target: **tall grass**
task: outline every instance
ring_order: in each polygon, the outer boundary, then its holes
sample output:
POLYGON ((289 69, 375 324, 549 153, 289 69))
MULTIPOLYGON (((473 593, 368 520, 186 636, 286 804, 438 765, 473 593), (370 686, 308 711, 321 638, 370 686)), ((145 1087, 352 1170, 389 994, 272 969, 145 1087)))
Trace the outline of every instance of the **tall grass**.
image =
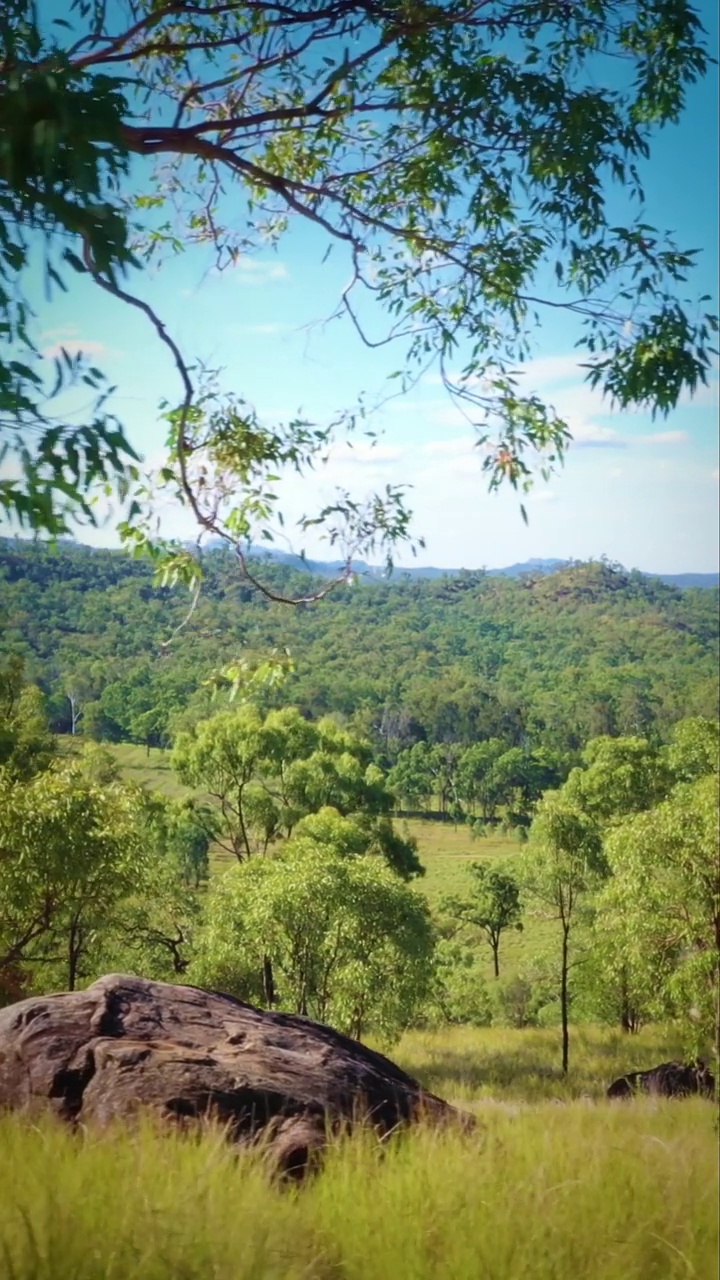
POLYGON ((560 1029, 556 1027, 516 1029, 451 1026, 435 1031, 408 1031, 391 1051, 393 1059, 427 1088, 464 1107, 483 1112, 484 1102, 526 1103, 602 1099, 611 1081, 631 1070, 643 1070, 682 1054, 682 1043, 673 1029, 655 1025, 644 1027, 638 1035, 630 1036, 612 1028, 585 1025, 570 1027, 570 1069, 566 1076, 561 1069, 560 1029))
POLYGON ((0 1273, 9 1280, 352 1280, 683 1280, 708 1280, 717 1274, 717 1161, 710 1104, 694 1100, 683 1104, 544 1104, 519 1111, 496 1109, 483 1115, 476 1135, 419 1133, 394 1142, 382 1155, 371 1139, 360 1137, 331 1150, 323 1172, 302 1189, 288 1190, 271 1183, 258 1155, 235 1154, 213 1133, 199 1139, 159 1134, 147 1126, 132 1132, 73 1135, 48 1121, 33 1127, 18 1117, 0 1120, 0 1273))

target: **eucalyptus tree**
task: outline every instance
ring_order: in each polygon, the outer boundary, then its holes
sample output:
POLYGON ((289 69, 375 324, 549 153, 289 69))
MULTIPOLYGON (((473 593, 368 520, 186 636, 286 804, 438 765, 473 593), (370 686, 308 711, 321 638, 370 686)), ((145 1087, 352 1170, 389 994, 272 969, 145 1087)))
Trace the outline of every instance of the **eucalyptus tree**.
POLYGON ((441 911, 451 918, 457 928, 465 931, 469 928, 483 934, 492 951, 494 975, 498 979, 500 972, 499 959, 500 943, 504 932, 511 928, 522 932, 520 886, 514 875, 502 864, 494 865, 474 861, 469 868, 470 883, 464 896, 457 895, 444 899, 441 904, 441 911))
POLYGON ((335 824, 340 840, 334 843, 327 828, 320 840, 308 830, 295 834, 274 858, 252 860, 228 869, 211 887, 204 926, 198 937, 197 955, 190 972, 192 980, 330 1023, 357 1038, 371 1031, 388 1039, 395 1039, 427 996, 432 976, 434 934, 428 905, 420 894, 406 885, 380 860, 349 850, 342 822, 335 824), (273 974, 272 991, 268 992, 266 977, 269 966, 273 974))
POLYGON ((662 1017, 669 1012, 677 1019, 689 1052, 704 1051, 708 1043, 714 1044, 716 1058, 720 1053, 720 852, 718 829, 718 773, 712 770, 692 781, 678 784, 669 797, 649 810, 629 817, 612 831, 605 844, 612 875, 599 899, 598 934, 613 938, 614 974, 625 966, 653 1014, 662 1017))
POLYGON ((561 792, 549 793, 541 801, 531 828, 529 844, 523 867, 523 880, 527 894, 545 916, 559 926, 560 949, 559 988, 562 1030, 562 1070, 567 1073, 569 1066, 569 1019, 571 999, 570 980, 572 934, 580 922, 591 894, 598 889, 607 873, 600 828, 595 821, 580 809, 564 788, 561 792))
MULTIPOLYGON (((520 376, 539 320, 564 311, 579 324, 579 362, 591 384, 620 406, 639 405, 664 414, 707 378, 716 319, 682 295, 695 255, 649 224, 640 172, 656 130, 680 118, 688 87, 705 74, 709 60, 697 11, 685 0, 447 0, 306 0, 289 6, 276 0, 116 0, 73 0, 60 17, 28 0, 6 0, 0 18, 0 297, 8 355, 0 366, 0 439, 9 477, 0 481, 0 504, 14 521, 59 534, 75 519, 93 520, 92 490, 103 481, 133 497, 122 533, 135 549, 152 551, 168 576, 197 583, 202 569, 188 551, 157 542, 148 516, 160 486, 192 511, 201 533, 224 539, 252 579, 245 552, 248 536, 270 531, 277 499, 275 476, 284 468, 304 468, 324 452, 333 429, 299 419, 278 426, 222 388, 173 337, 171 319, 153 309, 144 272, 164 255, 210 245, 220 269, 263 247, 276 246, 293 223, 308 223, 346 263, 349 275, 336 307, 367 345, 397 345, 397 388, 405 389, 431 364, 475 424, 489 484, 526 488, 536 463, 550 469, 564 457, 569 429, 520 376), (159 474, 146 484, 124 426, 112 412, 102 371, 66 348, 54 362, 39 352, 26 283, 42 258, 48 288, 70 288, 75 272, 90 278, 168 350, 177 369, 178 389, 167 388, 168 456, 159 474), (95 406, 78 426, 53 411, 53 397, 71 383, 86 384, 95 406)), ((344 577, 358 548, 391 550, 409 531, 403 487, 391 487, 362 503, 341 492, 316 517, 345 558, 344 577)), ((337 425, 356 422, 358 406, 338 409, 337 425)))
POLYGON ((171 761, 181 783, 201 790, 213 803, 215 809, 198 811, 197 817, 227 854, 239 862, 267 853, 274 844, 289 837, 302 819, 331 812, 353 819, 367 850, 380 854, 404 879, 422 873, 415 842, 395 832, 390 816, 392 797, 381 770, 372 762, 369 746, 328 719, 313 723, 306 720, 294 707, 271 712, 265 717, 250 703, 233 710, 222 712, 199 723, 192 731, 178 734, 171 761))
POLYGON ((88 778, 81 764, 66 764, 43 771, 25 783, 0 775, 0 978, 21 968, 45 975, 39 985, 57 980, 71 991, 87 973, 86 965, 99 933, 109 924, 119 903, 139 890, 147 876, 148 858, 137 819, 137 797, 117 784, 103 785, 88 778))

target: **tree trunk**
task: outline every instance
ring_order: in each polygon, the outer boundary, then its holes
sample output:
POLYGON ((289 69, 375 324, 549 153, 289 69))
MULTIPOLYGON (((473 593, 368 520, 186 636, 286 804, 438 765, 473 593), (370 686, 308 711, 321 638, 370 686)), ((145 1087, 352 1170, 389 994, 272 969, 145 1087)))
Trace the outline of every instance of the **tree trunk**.
POLYGON ((623 969, 621 980, 621 1028, 625 1034, 633 1034, 637 1029, 637 1019, 629 998, 626 969, 623 969))
POLYGON ((276 997, 272 964, 272 960, 269 955, 265 955, 263 961, 263 991, 266 1007, 271 1008, 275 1005, 276 997))
POLYGON ((491 942, 493 957, 494 975, 497 980, 500 972, 499 967, 499 948, 500 940, 499 936, 497 938, 493 938, 491 942))
POLYGON ((70 930, 68 942, 68 987, 69 991, 74 991, 76 986, 79 956, 81 947, 81 943, 79 935, 79 927, 74 920, 70 926, 70 930))
POLYGON ((244 818, 243 807, 243 800, 244 784, 238 789, 238 800, 237 809, 240 832, 242 840, 242 845, 243 853, 239 852, 237 839, 233 839, 233 847, 238 861, 242 862, 246 859, 251 857, 252 853, 249 841, 249 837, 244 818))
POLYGON ((563 922, 562 951, 561 987, 562 1048, 562 1070, 566 1074, 569 1068, 569 1028, 568 1023, 569 1003, 568 980, 569 930, 569 926, 563 922))
POLYGON ((82 714, 76 703, 75 698, 71 695, 67 695, 70 703, 71 711, 71 733, 74 737, 77 732, 77 727, 81 714, 82 714))

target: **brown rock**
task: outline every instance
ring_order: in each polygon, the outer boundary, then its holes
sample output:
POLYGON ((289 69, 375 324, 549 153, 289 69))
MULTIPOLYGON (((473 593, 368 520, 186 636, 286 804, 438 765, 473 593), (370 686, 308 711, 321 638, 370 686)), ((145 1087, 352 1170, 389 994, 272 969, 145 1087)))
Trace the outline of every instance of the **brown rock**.
POLYGON ((640 1092, 665 1097, 684 1097, 695 1094, 711 1098, 715 1089, 715 1078, 702 1060, 687 1064, 675 1060, 644 1071, 632 1072, 614 1081, 607 1090, 606 1096, 610 1098, 629 1098, 640 1092))
POLYGON ((0 1010, 0 1109, 51 1108, 65 1121, 104 1124, 148 1109, 171 1124, 189 1125, 212 1119, 227 1125, 229 1135, 238 1142, 265 1142, 279 1169, 298 1177, 325 1142, 327 1131, 368 1122, 382 1138, 402 1124, 424 1118, 436 1122, 457 1121, 471 1126, 472 1120, 427 1091, 388 1059, 324 1025, 299 1016, 262 1011, 226 995, 120 975, 106 975, 83 991, 27 999, 0 1010))

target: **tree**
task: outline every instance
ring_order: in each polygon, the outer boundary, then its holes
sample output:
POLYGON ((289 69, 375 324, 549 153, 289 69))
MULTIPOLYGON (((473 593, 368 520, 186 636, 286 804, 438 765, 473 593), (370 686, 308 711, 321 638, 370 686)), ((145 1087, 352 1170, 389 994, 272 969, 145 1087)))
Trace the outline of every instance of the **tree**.
MULTIPOLYGON (((211 378, 196 380, 169 330, 143 296, 142 270, 150 260, 191 245, 211 246, 220 269, 280 238, 292 220, 306 220, 347 259, 351 277, 338 306, 366 343, 404 342, 401 386, 435 360, 449 389, 475 415, 490 485, 526 486, 537 449, 551 468, 563 455, 569 432, 519 376, 537 314, 560 307, 582 324, 580 344, 588 378, 621 406, 640 403, 664 414, 708 376, 716 317, 693 313, 677 294, 694 257, 648 226, 636 163, 647 155, 653 130, 680 117, 686 90, 709 65, 700 22, 691 5, 625 0, 531 0, 527 3, 408 5, 402 0, 329 0, 280 10, 271 0, 203 5, 134 0, 111 6, 74 2, 62 25, 41 18, 31 0, 9 0, 1 19, 0 282, 11 354, 0 369, 2 450, 20 464, 20 477, 0 483, 0 504, 13 518, 33 528, 62 533, 73 518, 94 519, 88 493, 102 481, 136 483, 136 461, 120 423, 108 411, 102 373, 66 350, 50 369, 33 342, 32 315, 22 286, 37 246, 44 246, 48 287, 82 272, 121 304, 133 307, 173 356, 182 389, 169 403, 170 453, 158 481, 193 512, 201 531, 225 539, 252 581, 244 550, 252 529, 270 531, 277 470, 308 465, 327 444, 328 433, 302 420, 271 428, 244 402, 221 397, 211 378), (90 420, 77 427, 52 416, 52 395, 70 382, 87 382, 97 399, 90 420), (618 226, 613 182, 637 198, 637 215, 618 226), (390 316, 385 330, 367 332, 366 295, 390 316), (135 157, 155 158, 162 175, 148 185, 135 157), (603 87, 606 60, 625 69, 615 88, 603 87)), ((358 547, 391 547, 409 528, 401 490, 390 489, 363 505, 342 494, 317 517, 346 556, 345 577, 358 547)), ((143 489, 137 492, 123 531, 132 545, 163 555, 142 512, 143 489)), ((189 551, 170 548, 166 572, 197 583, 202 570, 189 551)))
POLYGON ((137 786, 121 784, 113 757, 91 744, 75 759, 58 763, 24 783, 0 776, 0 990, 18 997, 28 985, 43 991, 58 986, 74 989, 80 982, 107 969, 140 970, 163 980, 183 973, 189 962, 189 950, 200 913, 199 897, 193 890, 207 874, 207 838, 196 827, 197 806, 191 801, 168 801, 137 786))
POLYGON ((0 773, 16 780, 27 780, 48 767, 56 752, 56 743, 48 727, 43 695, 37 687, 23 684, 20 674, 20 683, 10 696, 5 698, 6 713, 0 712, 0 773))
POLYGON ((61 679, 64 696, 69 704, 70 714, 70 733, 74 736, 78 732, 78 728, 83 717, 85 705, 96 698, 98 682, 96 673, 85 664, 79 663, 64 673, 61 679))
POLYGON ((433 979, 427 1001, 421 1012, 421 1023, 439 1027, 454 1024, 476 1026, 488 1026, 492 1020, 492 1008, 484 972, 484 967, 480 961, 477 949, 458 939, 441 936, 436 943, 433 979))
POLYGON ((614 738, 603 736, 590 741, 583 752, 584 768, 576 768, 571 773, 565 786, 565 794, 582 809, 603 825, 628 815, 651 807, 666 795, 672 783, 672 775, 659 750, 646 740, 639 738, 614 738))
POLYGON ((434 777, 430 762, 430 746, 422 740, 400 753, 395 764, 388 775, 388 784, 397 799, 411 808, 420 806, 426 808, 430 803, 434 786, 434 777))
POLYGON ((600 831, 596 823, 578 808, 565 790, 550 794, 541 801, 530 831, 530 841, 523 865, 523 882, 529 897, 537 903, 543 913, 549 909, 551 918, 560 925, 560 976, 559 987, 562 1029, 562 1070, 567 1073, 569 1065, 569 1037, 571 934, 581 915, 585 899, 599 884, 606 871, 600 831))
POLYGON ((562 760, 557 752, 551 752, 542 748, 532 751, 518 747, 513 747, 494 758, 478 787, 478 795, 482 802, 484 812, 494 816, 500 804, 508 807, 508 820, 528 826, 537 802, 545 791, 555 787, 563 780, 565 771, 562 760))
POLYGON ((716 1055, 720 1050, 720 1022, 718 968, 720 957, 720 850, 718 839, 719 776, 714 771, 692 782, 679 784, 667 799, 648 811, 629 818, 612 831, 605 844, 612 875, 599 900, 598 926, 615 939, 616 967, 625 964, 656 1015, 663 1016, 670 1010, 680 1022, 689 1051, 697 1053, 712 1039, 716 1055))
POLYGON ((202 917, 202 901, 197 891, 209 876, 209 838, 198 816, 198 807, 193 800, 174 801, 140 789, 135 792, 137 803, 136 820, 146 857, 133 894, 119 902, 102 936, 98 950, 99 967, 111 971, 137 971, 161 980, 177 981, 189 967, 194 941, 202 917))
POLYGON ((720 772, 720 722, 701 717, 690 717, 680 721, 674 726, 671 743, 666 754, 667 764, 674 778, 678 781, 691 782, 710 774, 720 772))
POLYGON ((0 972, 21 967, 57 976, 70 991, 88 974, 86 964, 99 932, 109 924, 118 903, 141 888, 146 857, 137 820, 137 803, 132 794, 117 785, 102 786, 89 780, 79 764, 68 764, 47 770, 24 783, 0 776, 0 972))
POLYGON ((178 884, 197 889, 209 879, 209 864, 210 832, 212 828, 212 816, 207 805, 203 805, 194 798, 185 797, 178 800, 168 799, 158 793, 142 793, 142 819, 158 858, 169 870, 170 878, 176 878, 178 884))
POLYGON ((321 844, 326 844, 345 853, 380 857, 402 879, 407 880, 424 874, 425 870, 419 859, 416 839, 408 834, 399 835, 389 817, 361 811, 346 817, 331 807, 325 807, 316 813, 309 814, 300 820, 294 830, 295 835, 308 837, 321 844))
POLYGON ((310 724, 293 707, 271 712, 264 718, 256 707, 247 704, 236 711, 223 712, 198 724, 192 732, 178 734, 172 758, 173 767, 182 783, 199 788, 216 803, 220 819, 213 825, 213 834, 223 848, 240 862, 268 850, 273 843, 290 835, 302 817, 330 808, 345 816, 353 816, 364 828, 366 845, 382 855, 403 877, 421 873, 414 843, 396 835, 389 817, 392 800, 381 771, 372 763, 369 747, 328 720, 310 724))
POLYGON ((491 780, 494 765, 506 753, 506 745, 500 739, 492 738, 474 744, 463 753, 459 769, 459 788, 462 799, 474 810, 476 803, 480 804, 483 821, 490 821, 495 815, 498 801, 496 790, 491 780))
POLYGON ((445 899, 441 905, 441 910, 461 926, 470 926, 483 932, 492 950, 495 977, 499 978, 499 951, 502 934, 509 928, 522 929, 521 917, 520 888, 518 882, 502 865, 474 862, 469 868, 472 879, 472 888, 466 897, 454 897, 445 899))
POLYGON ((371 1031, 393 1040, 427 995, 432 972, 433 934, 429 911, 423 897, 405 885, 377 859, 345 853, 324 839, 298 834, 286 843, 279 854, 270 859, 255 859, 229 869, 211 886, 205 925, 198 941, 198 956, 191 969, 192 980, 259 1003, 266 999, 264 972, 267 957, 271 960, 277 1005, 285 1009, 324 1021, 357 1038, 371 1031))

